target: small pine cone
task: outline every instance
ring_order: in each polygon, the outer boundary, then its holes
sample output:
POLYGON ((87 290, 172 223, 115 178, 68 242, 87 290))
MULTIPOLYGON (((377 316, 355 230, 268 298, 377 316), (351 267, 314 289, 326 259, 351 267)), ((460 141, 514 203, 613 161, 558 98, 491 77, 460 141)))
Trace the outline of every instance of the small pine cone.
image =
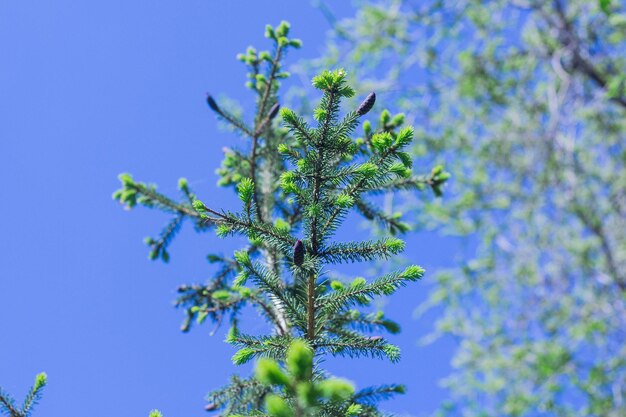
POLYGON ((271 120, 275 118, 279 111, 280 107, 281 106, 277 103, 275 103, 270 110, 268 114, 268 120, 271 120))
POLYGON ((205 410, 208 411, 213 411, 217 409, 218 408, 217 404, 213 403, 209 403, 209 404, 205 406, 205 410))
POLYGON ((219 107, 216 102, 211 95, 207 95, 207 102, 209 106, 214 112, 219 113, 221 112, 219 107))
POLYGON ((372 108, 376 100, 376 94, 373 92, 371 92, 360 105, 357 109, 356 112, 359 116, 362 116, 368 113, 372 108))
POLYGON ((301 240, 297 240, 294 246, 293 255, 293 262, 296 266, 300 267, 303 264, 304 260, 305 251, 304 246, 301 240))

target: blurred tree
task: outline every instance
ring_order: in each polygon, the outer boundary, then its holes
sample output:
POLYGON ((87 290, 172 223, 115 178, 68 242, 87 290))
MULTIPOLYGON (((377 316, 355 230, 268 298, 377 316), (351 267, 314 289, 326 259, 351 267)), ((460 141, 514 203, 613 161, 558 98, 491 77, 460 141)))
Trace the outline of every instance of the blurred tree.
POLYGON ((413 128, 401 127, 404 119, 383 111, 378 127, 366 120, 362 138, 351 138, 361 118, 371 110, 377 97, 372 92, 353 110, 341 115, 341 101, 354 95, 343 70, 323 71, 311 83, 323 95, 310 118, 304 118, 278 104, 279 81, 290 75, 281 69, 286 50, 300 47, 300 40, 288 38, 290 27, 285 21, 277 27, 266 27, 266 37, 273 41, 273 52, 250 49, 239 57, 249 68, 249 86, 256 100, 256 114, 250 123, 210 96, 206 99, 211 110, 249 143, 243 150, 228 149, 219 172, 220 184, 235 189, 243 206, 237 213, 206 205, 191 191, 186 180, 179 180, 182 202, 159 193, 155 186, 136 181, 128 174, 120 175, 122 186, 113 197, 129 208, 140 205, 161 210, 173 216, 158 237, 146 239, 151 259, 169 260, 168 245, 185 220, 192 222, 198 231, 214 229, 219 237, 245 236, 242 249, 229 256, 210 254, 207 259, 220 267, 208 283, 182 286, 177 304, 188 313, 182 330, 188 330, 193 321, 202 324, 207 318, 219 325, 226 316, 231 327, 225 340, 238 348, 232 359, 237 366, 260 356, 269 360, 259 363, 259 378, 233 378, 230 384, 210 394, 207 410, 222 410, 223 415, 247 415, 263 413, 281 417, 318 415, 323 416, 380 416, 377 401, 405 391, 401 385, 385 385, 357 391, 343 381, 327 378, 326 372, 317 365, 313 370, 313 360, 331 356, 366 356, 399 361, 399 349, 380 336, 381 331, 399 332, 398 325, 367 306, 374 297, 390 295, 401 287, 420 278, 424 271, 415 265, 368 280, 358 277, 345 282, 331 279, 330 271, 336 264, 388 259, 404 250, 404 241, 389 235, 408 231, 400 215, 387 215, 375 206, 375 195, 403 189, 418 190, 429 188, 439 195, 448 175, 439 165, 425 175, 413 175, 411 156, 403 150, 413 142, 413 128), (336 242, 335 233, 351 211, 386 226, 388 236, 372 241, 336 242), (244 306, 254 306, 270 328, 265 334, 244 334, 240 325, 244 306), (284 375, 275 361, 286 363, 291 375, 284 375), (276 122, 280 113, 283 127, 276 122))
POLYGON ((454 372, 445 380, 452 400, 441 407, 441 414, 472 416, 624 416, 626 411, 626 172, 626 13, 623 2, 613 0, 415 1, 390 0, 361 4, 356 17, 337 23, 328 9, 321 7, 335 26, 326 57, 311 64, 328 68, 339 63, 357 74, 357 91, 376 90, 382 98, 407 112, 409 122, 418 125, 413 155, 424 156, 427 148, 434 160, 450 166, 454 180, 444 203, 407 198, 400 203, 412 208, 418 222, 466 237, 470 249, 458 269, 441 275, 427 305, 441 312, 435 335, 454 335, 460 343, 453 359, 454 372))

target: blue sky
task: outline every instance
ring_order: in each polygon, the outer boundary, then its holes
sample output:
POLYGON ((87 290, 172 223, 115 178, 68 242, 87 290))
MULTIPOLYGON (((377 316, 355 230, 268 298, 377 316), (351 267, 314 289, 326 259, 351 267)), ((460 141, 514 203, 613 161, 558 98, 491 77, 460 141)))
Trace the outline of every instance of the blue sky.
MULTIPOLYGON (((210 338, 208 326, 184 334, 179 331, 183 313, 171 307, 177 284, 204 281, 211 275, 204 255, 218 247, 232 251, 236 243, 220 241, 210 234, 195 235, 190 228, 183 231, 172 246, 170 265, 149 261, 142 237, 157 234, 168 217, 148 210, 125 211, 110 198, 120 172, 131 172, 137 179, 156 182, 164 193, 175 194, 177 178, 185 175, 201 198, 219 207, 235 208, 237 203, 229 191, 218 189, 214 172, 222 156, 220 148, 240 140, 221 130, 204 102, 206 91, 246 101, 245 68, 233 58, 250 44, 268 47, 262 33, 266 23, 277 24, 284 19, 292 23, 293 35, 305 41, 303 50, 290 54, 289 64, 321 54, 328 25, 320 12, 305 1, 216 1, 210 0, 164 1, 46 1, 10 0, 0 2, 0 169, 3 184, 0 219, 0 385, 21 399, 38 371, 47 371, 50 383, 36 415, 55 417, 146 416, 151 408, 160 408, 167 417, 203 416, 204 394, 224 383, 235 368, 229 360, 235 350, 223 342, 223 330, 210 338)), ((410 238, 406 256, 431 271, 423 282, 400 291, 388 306, 388 313, 403 325, 403 335, 391 339, 403 349, 403 360, 397 365, 371 360, 327 362, 333 371, 363 386, 371 383, 402 382, 409 386, 409 394, 385 405, 391 411, 421 415, 432 410, 445 396, 436 381, 447 373, 453 344, 447 341, 421 348, 416 341, 431 328, 433 315, 414 320, 413 312, 430 287, 428 279, 440 267, 451 264, 444 251, 446 242, 432 233, 410 238)), ((347 1, 329 2, 339 17, 353 12, 347 1)))

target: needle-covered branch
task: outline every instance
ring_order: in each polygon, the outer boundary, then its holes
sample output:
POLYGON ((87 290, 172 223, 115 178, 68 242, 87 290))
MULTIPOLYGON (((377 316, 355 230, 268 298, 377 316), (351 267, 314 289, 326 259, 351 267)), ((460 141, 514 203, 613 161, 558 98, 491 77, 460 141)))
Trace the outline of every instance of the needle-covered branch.
POLYGON ((405 247, 405 243, 401 240, 396 238, 386 238, 376 241, 353 242, 347 243, 335 243, 327 245, 318 255, 321 259, 328 263, 360 262, 381 259, 386 259, 403 251, 405 247))
POLYGON ((27 417, 31 416, 34 406, 38 403, 42 396, 42 392, 47 383, 47 376, 45 373, 41 373, 36 376, 35 381, 26 396, 21 406, 18 406, 16 401, 0 387, 0 413, 1 413, 9 417, 27 417))

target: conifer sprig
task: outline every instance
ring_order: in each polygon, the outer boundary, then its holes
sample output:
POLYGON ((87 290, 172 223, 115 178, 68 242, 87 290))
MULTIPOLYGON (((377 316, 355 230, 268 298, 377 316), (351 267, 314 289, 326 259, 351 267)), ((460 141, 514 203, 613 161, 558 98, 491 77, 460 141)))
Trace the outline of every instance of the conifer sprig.
MULTIPOLYGON (((373 241, 336 242, 334 235, 351 212, 385 226, 391 234, 401 234, 409 229, 400 216, 377 208, 375 194, 405 190, 420 190, 430 186, 437 195, 448 176, 440 167, 425 175, 413 175, 411 157, 403 150, 414 140, 411 127, 402 128, 403 116, 383 112, 376 130, 369 121, 363 124, 363 138, 352 137, 362 117, 373 110, 376 100, 375 93, 369 94, 357 108, 341 115, 341 101, 354 95, 343 70, 326 71, 313 78, 312 85, 321 92, 321 99, 310 118, 278 104, 279 81, 289 75, 282 70, 283 58, 289 49, 300 47, 300 41, 288 38, 290 26, 284 22, 276 27, 267 27, 266 35, 274 44, 273 52, 250 49, 238 57, 249 67, 249 87, 256 97, 256 113, 251 122, 242 121, 210 95, 207 100, 210 109, 248 139, 248 147, 241 149, 226 148, 224 161, 219 171, 220 185, 234 188, 242 202, 240 211, 226 211, 209 200, 201 201, 189 188, 186 181, 181 181, 182 201, 178 202, 157 192, 155 186, 137 182, 128 174, 121 176, 122 188, 113 195, 130 209, 138 204, 172 213, 174 217, 158 238, 147 240, 151 248, 151 258, 169 259, 167 248, 184 220, 190 219, 199 231, 214 228, 219 237, 238 235, 248 238, 246 246, 232 255, 212 254, 208 258, 219 270, 208 283, 180 287, 177 305, 186 309, 185 331, 194 321, 200 325, 208 318, 218 325, 228 316, 230 327, 226 341, 239 349, 233 356, 233 363, 242 364, 256 358, 266 358, 289 365, 291 349, 310 352, 311 361, 330 355, 354 357, 363 356, 400 360, 399 349, 385 340, 380 332, 398 333, 399 327, 380 312, 368 311, 370 302, 376 297, 390 295, 399 288, 420 278, 424 271, 417 266, 368 279, 358 277, 349 283, 328 279, 329 267, 335 264, 387 259, 401 252, 406 245, 401 239, 389 236, 373 241), (267 334, 243 334, 240 329, 241 311, 247 305, 255 307, 273 330, 267 334)), ((308 415, 288 382, 288 376, 279 377, 278 366, 263 361, 265 386, 254 379, 233 379, 232 384, 209 395, 209 409, 223 409, 225 413, 287 415, 282 403, 295 415, 308 415)), ((403 390, 392 385, 349 394, 345 408, 323 396, 326 388, 320 388, 321 399, 310 402, 320 415, 377 415, 375 400, 403 390), (352 403, 359 394, 363 404, 352 403)), ((308 386, 326 375, 321 368, 312 370, 298 380, 308 386)))
POLYGON ((42 392, 47 383, 47 375, 44 373, 40 373, 36 377, 33 385, 27 394, 21 406, 18 406, 16 401, 0 387, 0 413, 1 413, 9 417, 29 417, 31 414, 35 406, 41 398, 42 392))

